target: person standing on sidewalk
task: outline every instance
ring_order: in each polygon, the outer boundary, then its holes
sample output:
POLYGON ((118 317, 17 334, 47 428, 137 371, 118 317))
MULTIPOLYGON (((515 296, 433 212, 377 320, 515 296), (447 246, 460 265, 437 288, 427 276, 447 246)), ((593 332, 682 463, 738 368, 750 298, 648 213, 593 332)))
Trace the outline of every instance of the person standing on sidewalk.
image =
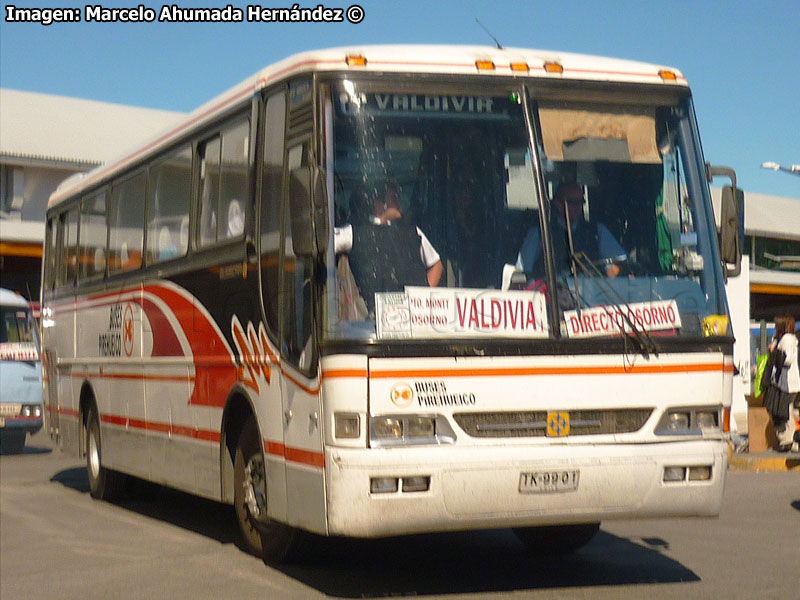
POLYGON ((798 443, 795 439, 795 433, 794 406, 800 393, 800 367, 798 363, 798 339, 794 332, 795 328, 795 319, 790 316, 776 316, 775 320, 778 355, 784 359, 782 364, 775 364, 775 373, 780 373, 777 377, 773 374, 773 385, 781 392, 775 397, 777 401, 768 409, 771 414, 778 443, 778 450, 782 452, 793 450, 798 451, 798 443))

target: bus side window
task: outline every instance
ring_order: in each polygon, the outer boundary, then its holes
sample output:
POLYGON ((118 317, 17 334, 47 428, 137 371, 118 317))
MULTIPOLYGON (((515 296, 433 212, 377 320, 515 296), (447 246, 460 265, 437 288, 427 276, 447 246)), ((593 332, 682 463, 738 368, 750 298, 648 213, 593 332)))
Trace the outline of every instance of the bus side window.
POLYGON ((248 190, 247 184, 249 140, 249 121, 244 121, 223 132, 222 159, 220 179, 220 215, 217 236, 218 240, 240 237, 244 232, 246 206, 245 201, 248 190))
POLYGON ((148 196, 147 259, 149 263, 161 261, 185 255, 188 249, 188 227, 190 204, 192 154, 191 146, 186 146, 163 161, 151 168, 148 196))
POLYGON ((221 142, 220 137, 216 137, 200 145, 199 149, 200 159, 200 185, 199 242, 202 247, 216 242, 217 216, 219 193, 219 173, 221 142))
POLYGON ((144 226, 145 192, 145 176, 143 171, 115 185, 112 189, 111 202, 109 209, 109 271, 134 269, 140 267, 142 263, 142 254, 144 226))
POLYGON ((249 148, 249 120, 243 120, 223 129, 219 135, 200 145, 200 245, 205 246, 229 239, 240 237, 244 232, 248 188, 249 148))
POLYGON ((280 272, 280 213, 283 170, 284 132, 286 104, 285 93, 282 91, 268 98, 265 111, 265 133, 263 151, 263 163, 261 197, 260 234, 262 285, 262 294, 267 330, 275 341, 279 328, 279 296, 278 291, 280 272))
POLYGON ((106 214, 106 195, 104 190, 93 195, 83 199, 81 207, 80 224, 80 267, 79 278, 88 279, 102 276, 105 272, 106 239, 107 235, 106 214))
POLYGON ((58 221, 54 218, 50 218, 47 222, 45 247, 46 249, 44 263, 44 267, 43 286, 44 290, 48 291, 52 290, 56 275, 56 260, 58 245, 58 221))
POLYGON ((62 216, 61 221, 62 234, 61 239, 61 259, 57 281, 59 286, 66 286, 73 285, 77 271, 78 233, 78 211, 76 207, 62 216))
MULTIPOLYGON (((285 357, 302 371, 308 373, 315 363, 312 329, 311 309, 312 305, 311 283, 312 263, 310 257, 295 255, 291 237, 290 210, 285 210, 282 293, 283 307, 283 337, 282 350, 285 357)), ((308 142, 300 142, 287 150, 287 173, 296 168, 308 164, 308 142)))

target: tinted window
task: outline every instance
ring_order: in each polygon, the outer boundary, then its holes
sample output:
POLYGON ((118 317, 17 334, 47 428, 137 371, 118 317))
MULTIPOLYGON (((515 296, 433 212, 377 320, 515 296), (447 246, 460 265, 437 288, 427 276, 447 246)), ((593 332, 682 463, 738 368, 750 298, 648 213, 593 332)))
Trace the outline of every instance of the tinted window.
POLYGON ((79 277, 83 279, 102 276, 105 272, 106 260, 106 239, 107 235, 106 214, 106 203, 105 190, 84 199, 81 204, 80 227, 80 249, 79 254, 80 272, 79 277))
POLYGON ((147 261, 156 262, 185 255, 188 249, 191 182, 192 150, 190 146, 186 146, 150 169, 148 196, 147 261))
POLYGON ((142 263, 142 257, 145 193, 145 173, 140 173, 116 185, 112 189, 111 202, 109 210, 109 271, 134 269, 140 267, 142 263))

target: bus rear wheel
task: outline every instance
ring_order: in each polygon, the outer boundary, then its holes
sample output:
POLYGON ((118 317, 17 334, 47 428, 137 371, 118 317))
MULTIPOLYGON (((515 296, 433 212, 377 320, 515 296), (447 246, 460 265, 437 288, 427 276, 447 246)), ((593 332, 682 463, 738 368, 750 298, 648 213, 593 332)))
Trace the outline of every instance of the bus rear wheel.
POLYGON ((118 497, 125 487, 125 476, 121 473, 102 467, 102 451, 99 421, 96 409, 92 408, 87 416, 86 433, 86 445, 85 449, 90 493, 93 498, 104 500, 110 500, 118 497))
POLYGON ((246 549, 253 554, 262 557, 265 562, 284 562, 297 558, 301 531, 270 519, 267 515, 267 484, 263 450, 257 425, 255 419, 251 417, 242 429, 234 461, 234 503, 237 520, 246 549))
POLYGON ((589 542, 599 530, 601 523, 589 523, 587 524, 579 524, 515 528, 513 530, 517 537, 525 546, 528 552, 539 556, 568 554, 575 551, 589 542))

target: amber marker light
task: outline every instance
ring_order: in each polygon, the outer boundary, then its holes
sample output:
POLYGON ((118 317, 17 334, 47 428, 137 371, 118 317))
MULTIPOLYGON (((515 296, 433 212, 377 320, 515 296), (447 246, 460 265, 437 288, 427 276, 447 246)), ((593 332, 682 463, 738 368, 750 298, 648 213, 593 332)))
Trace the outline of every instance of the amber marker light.
POLYGON ((366 67, 367 61, 365 57, 361 55, 348 55, 346 58, 346 62, 348 66, 355 67, 366 67))
POLYGON ((512 72, 522 72, 527 73, 529 70, 529 65, 525 62, 513 62, 509 64, 512 72))
POLYGON ((667 81, 677 81, 677 76, 675 72, 668 70, 659 70, 658 74, 662 80, 667 81))
POLYGON ((495 66, 494 62, 490 60, 476 60, 475 63, 477 70, 494 70, 495 66))
POLYGON ((564 70, 563 66, 557 62, 545 62, 543 66, 546 73, 554 73, 563 74, 564 70))

